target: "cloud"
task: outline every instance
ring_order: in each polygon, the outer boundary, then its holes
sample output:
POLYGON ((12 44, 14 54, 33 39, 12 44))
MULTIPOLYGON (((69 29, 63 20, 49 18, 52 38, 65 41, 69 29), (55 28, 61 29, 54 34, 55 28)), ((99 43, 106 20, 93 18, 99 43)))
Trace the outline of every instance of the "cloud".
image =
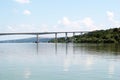
MULTIPOLYGON (((66 17, 66 16, 60 19, 54 24, 53 25, 45 24, 41 23, 43 24, 38 24, 34 25, 30 24, 23 24, 25 23, 21 24, 13 25, 13 24, 8 26, 5 29, 6 32, 21 32, 19 31, 26 32, 45 32, 49 31, 47 32, 54 31, 83 31, 81 30, 85 31, 89 31, 102 29, 106 29, 115 27, 119 27, 120 26, 120 22, 119 21, 115 19, 115 15, 114 12, 109 11, 105 12, 107 13, 107 22, 98 24, 93 19, 92 17, 85 17, 82 19, 77 19, 73 20, 68 17, 66 17)), ((24 10, 23 13, 25 15, 31 15, 31 12, 28 10, 24 10)))
POLYGON ((33 27, 36 25, 32 24, 21 24, 17 25, 16 24, 12 25, 8 25, 6 28, 6 32, 31 32, 35 31, 37 27, 33 27))
POLYGON ((84 25, 88 26, 92 26, 93 24, 93 20, 89 17, 87 17, 83 19, 82 22, 84 25))
POLYGON ((25 15, 31 15, 31 11, 27 10, 24 10, 23 13, 25 15))
POLYGON ((4 32, 46 32, 51 30, 51 32, 53 27, 46 25, 48 24, 43 24, 39 25, 33 24, 21 23, 23 24, 17 24, 7 25, 5 28, 4 32))
POLYGON ((109 20, 112 21, 114 17, 114 13, 110 11, 108 11, 106 12, 109 20))
POLYGON ((93 18, 87 17, 82 20, 82 25, 84 25, 87 29, 91 30, 95 30, 99 28, 95 25, 93 20, 91 19, 93 18))
POLYGON ((69 30, 94 30, 99 28, 95 26, 97 25, 95 25, 93 20, 91 19, 93 18, 87 17, 86 17, 80 20, 71 20, 67 17, 63 17, 62 19, 58 21, 58 26, 56 27, 60 27, 61 26, 62 27, 63 25, 63 29, 66 30, 66 29, 69 30))
MULTIPOLYGON (((101 28, 96 25, 91 17, 86 17, 82 19, 71 20, 67 17, 63 17, 60 21, 59 19, 57 23, 53 25, 45 24, 34 24, 36 25, 30 24, 26 24, 26 23, 13 25, 12 23, 12 25, 8 25, 6 29, 5 28, 6 32, 43 32, 58 31, 83 31, 81 30, 85 31, 86 29, 86 31, 99 29, 99 28, 101 28)), ((27 15, 32 13, 28 13, 28 11, 23 14, 27 15)))
POLYGON ((21 4, 29 4, 30 2, 30 0, 14 0, 17 2, 21 4))
POLYGON ((58 21, 58 25, 65 26, 71 26, 76 27, 80 26, 80 21, 79 20, 73 21, 71 20, 67 17, 63 17, 62 19, 58 21))
MULTIPOLYGON (((29 4, 30 2, 30 0, 13 0, 16 1, 17 3, 24 4, 29 4)), ((28 10, 24 10, 23 13, 25 15, 30 15, 31 13, 32 12, 28 10)), ((15 8, 14 11, 14 13, 18 13, 18 9, 15 8)))
POLYGON ((62 21, 63 24, 66 25, 66 26, 71 24, 70 20, 66 17, 64 17, 62 21))
POLYGON ((119 21, 115 20, 115 16, 114 12, 110 11, 105 12, 107 13, 108 20, 110 21, 111 25, 116 27, 120 26, 120 25, 119 21))

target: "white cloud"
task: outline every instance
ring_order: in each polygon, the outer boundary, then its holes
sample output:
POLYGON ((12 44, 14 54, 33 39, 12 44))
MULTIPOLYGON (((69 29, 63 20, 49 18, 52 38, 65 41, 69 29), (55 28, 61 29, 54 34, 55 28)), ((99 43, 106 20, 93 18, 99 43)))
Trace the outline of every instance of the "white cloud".
POLYGON ((49 33, 49 26, 46 24, 42 24, 40 28, 38 30, 40 29, 42 33, 43 32, 47 32, 48 31, 49 33), (41 28, 42 28, 42 29, 41 30, 41 28))
POLYGON ((66 25, 70 25, 71 22, 70 21, 67 17, 64 17, 63 20, 63 24, 66 25))
POLYGON ((83 24, 86 28, 87 29, 91 30, 95 30, 99 28, 95 25, 93 20, 91 19, 93 18, 87 17, 85 18, 80 22, 82 22, 82 26, 83 24))
POLYGON ((6 32, 32 32, 36 30, 34 26, 36 25, 30 24, 21 24, 17 25, 13 24, 15 25, 8 25, 6 29, 6 32))
POLYGON ((67 26, 71 24, 70 20, 66 17, 63 17, 63 19, 58 21, 58 24, 64 24, 62 25, 67 26))
POLYGON ((120 26, 120 25, 119 21, 115 20, 115 17, 114 12, 110 11, 105 12, 107 13, 108 20, 109 20, 112 26, 116 27, 120 26))
POLYGON ((18 24, 8 25, 5 27, 5 31, 3 32, 46 32, 51 30, 52 32, 53 27, 49 26, 46 24, 37 25, 35 24, 28 24, 24 23, 22 24, 18 24))
MULTIPOLYGON (((73 20, 68 17, 63 17, 62 19, 58 20, 58 21, 57 23, 53 25, 45 24, 39 24, 35 25, 29 24, 20 24, 7 26, 7 29, 4 30, 7 32, 21 32, 19 31, 24 32, 34 32, 32 31, 37 32, 45 32, 49 31, 47 32, 54 31, 80 31, 85 30, 83 31, 87 30, 86 31, 92 30, 90 31, 94 30, 105 29, 114 27, 118 27, 120 26, 120 22, 117 20, 115 20, 115 16, 113 12, 107 11, 107 18, 108 16, 107 21, 109 21, 105 23, 101 23, 99 24, 95 23, 95 19, 94 21, 91 17, 86 17, 82 19, 79 19, 73 20)), ((25 15, 29 15, 32 13, 28 10, 24 10, 23 14, 25 15)))
POLYGON ((58 21, 58 26, 56 27, 60 28, 61 26, 63 29, 64 30, 68 30, 72 31, 73 29, 73 31, 78 30, 76 31, 81 30, 94 30, 99 28, 95 26, 97 25, 95 25, 93 20, 91 19, 93 18, 87 17, 81 20, 73 20, 75 21, 69 20, 70 19, 66 17, 62 17, 64 18, 58 21), (62 27, 62 26, 63 26, 64 27, 62 27))
POLYGON ((89 17, 87 17, 83 19, 82 22, 84 25, 88 26, 92 26, 93 24, 93 20, 89 17))
POLYGON ((112 21, 114 17, 114 13, 110 11, 108 11, 106 12, 109 20, 112 21))
POLYGON ((12 31, 15 31, 12 25, 8 25, 6 30, 14 32, 12 31))
POLYGON ((71 27, 69 26, 75 27, 79 27, 80 25, 80 21, 78 20, 73 21, 71 20, 67 17, 63 17, 62 19, 58 21, 58 25, 63 26, 67 26, 71 27))
POLYGON ((22 4, 26 4, 30 3, 30 0, 14 0, 17 2, 22 4))
POLYGON ((24 10, 23 13, 25 15, 31 15, 31 11, 27 10, 24 10))

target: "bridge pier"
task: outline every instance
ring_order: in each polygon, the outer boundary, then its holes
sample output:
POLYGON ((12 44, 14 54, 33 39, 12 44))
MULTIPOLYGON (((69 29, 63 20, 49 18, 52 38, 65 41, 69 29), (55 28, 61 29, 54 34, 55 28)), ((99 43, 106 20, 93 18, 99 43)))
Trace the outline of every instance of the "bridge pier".
POLYGON ((57 40, 57 33, 55 33, 55 43, 59 42, 57 40))
POLYGON ((74 35, 75 37, 75 32, 73 32, 72 43, 74 42, 74 37, 75 39, 74 35))
POLYGON ((37 36, 36 38, 36 40, 37 38, 36 43, 39 43, 39 34, 35 35, 37 36))
POLYGON ((67 39, 68 39, 67 34, 69 33, 65 32, 65 38, 66 44, 68 42, 67 39))
POLYGON ((84 34, 82 33, 84 32, 80 32, 80 35, 84 34))

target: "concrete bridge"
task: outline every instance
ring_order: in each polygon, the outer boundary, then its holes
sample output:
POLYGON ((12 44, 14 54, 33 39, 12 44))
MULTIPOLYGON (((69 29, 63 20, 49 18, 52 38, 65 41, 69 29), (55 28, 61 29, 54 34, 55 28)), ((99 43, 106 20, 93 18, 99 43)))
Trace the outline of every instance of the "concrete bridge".
POLYGON ((51 34, 55 34, 55 39, 57 43, 57 35, 60 34, 66 33, 65 34, 65 39, 67 39, 68 35, 68 33, 73 33, 73 36, 75 36, 75 33, 79 33, 82 34, 90 32, 91 31, 72 31, 70 32, 28 32, 24 33, 26 32, 22 33, 0 33, 0 36, 11 35, 36 35, 37 41, 36 39, 36 43, 39 43, 39 35, 51 34))

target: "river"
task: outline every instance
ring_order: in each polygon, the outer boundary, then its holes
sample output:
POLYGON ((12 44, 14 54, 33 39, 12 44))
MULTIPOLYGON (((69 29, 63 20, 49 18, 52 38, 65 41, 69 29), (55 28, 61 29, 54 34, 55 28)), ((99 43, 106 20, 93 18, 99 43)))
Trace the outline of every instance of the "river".
POLYGON ((0 46, 0 80, 120 80, 120 46, 117 44, 86 44, 60 43, 41 43, 37 44, 33 43, 1 43, 0 46))

